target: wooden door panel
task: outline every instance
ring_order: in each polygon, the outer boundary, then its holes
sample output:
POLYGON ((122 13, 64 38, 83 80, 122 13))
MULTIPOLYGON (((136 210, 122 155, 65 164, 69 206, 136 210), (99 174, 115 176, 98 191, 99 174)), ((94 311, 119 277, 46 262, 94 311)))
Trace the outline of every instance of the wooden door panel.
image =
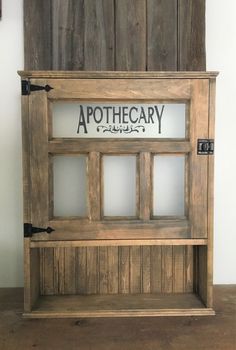
POLYGON ((209 84, 208 79, 119 79, 119 73, 116 79, 32 79, 31 83, 38 85, 50 85, 53 89, 47 93, 43 91, 32 92, 29 97, 30 135, 31 216, 33 225, 41 227, 51 226, 56 231, 49 235, 44 233, 35 235, 32 240, 57 240, 116 239, 193 238, 207 238, 207 156, 197 155, 197 139, 208 137, 208 94, 209 84), (190 116, 187 120, 188 130, 186 134, 186 139, 145 139, 102 140, 92 139, 65 139, 52 137, 52 101, 57 100, 98 100, 102 98, 109 100, 130 100, 134 101, 159 100, 186 101, 190 116), (53 207, 52 179, 53 175, 51 163, 53 154, 82 154, 88 154, 88 167, 87 171, 88 181, 88 218, 54 218, 53 207), (137 211, 138 219, 125 217, 100 221, 103 210, 102 195, 103 191, 101 159, 104 154, 136 154, 138 159, 137 174, 137 211), (152 164, 151 160, 153 154, 185 154, 187 159, 186 166, 186 203, 185 217, 152 217, 152 164))

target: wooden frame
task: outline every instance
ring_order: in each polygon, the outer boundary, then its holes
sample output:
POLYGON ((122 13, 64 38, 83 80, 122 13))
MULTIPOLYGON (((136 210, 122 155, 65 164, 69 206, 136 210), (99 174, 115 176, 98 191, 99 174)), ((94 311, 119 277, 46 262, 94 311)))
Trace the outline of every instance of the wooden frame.
POLYGON ((18 72, 24 78, 37 85, 49 85, 54 88, 49 91, 34 92, 22 97, 23 159, 24 169, 24 221, 40 227, 52 226, 55 230, 51 235, 41 233, 25 239, 25 317, 73 317, 187 315, 213 315, 212 282, 213 162, 213 156, 198 156, 196 150, 198 138, 214 138, 214 122, 215 72, 18 72), (78 139, 52 138, 52 101, 59 100, 80 100, 113 101, 168 101, 187 102, 187 133, 185 139, 78 139), (89 210, 87 218, 53 218, 52 174, 51 155, 84 154, 88 155, 89 210), (103 154, 107 155, 135 155, 137 159, 137 218, 122 217, 118 220, 103 218, 101 158, 103 154), (185 217, 153 217, 151 208, 152 188, 152 158, 154 154, 180 154, 186 156, 185 169, 185 217), (160 268, 161 279, 157 276, 160 268), (79 276, 80 280, 74 280, 79 276))

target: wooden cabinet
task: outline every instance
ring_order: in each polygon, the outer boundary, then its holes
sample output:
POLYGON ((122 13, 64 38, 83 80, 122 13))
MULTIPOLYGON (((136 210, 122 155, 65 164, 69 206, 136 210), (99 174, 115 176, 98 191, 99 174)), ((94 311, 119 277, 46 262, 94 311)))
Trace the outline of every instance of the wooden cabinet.
POLYGON ((215 72, 77 72, 33 71, 19 73, 22 79, 22 124, 23 140, 24 196, 25 295, 24 312, 25 317, 71 317, 197 315, 213 315, 212 278, 214 124, 215 72))

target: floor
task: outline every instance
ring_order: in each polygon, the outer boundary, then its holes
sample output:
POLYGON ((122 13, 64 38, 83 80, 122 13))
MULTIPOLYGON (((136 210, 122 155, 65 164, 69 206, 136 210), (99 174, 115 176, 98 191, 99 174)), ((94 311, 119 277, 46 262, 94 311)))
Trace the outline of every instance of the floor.
POLYGON ((47 350, 51 349, 62 350, 72 350, 76 349, 83 350, 148 350, 152 349, 159 350, 211 350, 236 350, 236 286, 214 286, 214 295, 216 316, 192 317, 121 318, 113 319, 104 318, 98 319, 68 319, 32 320, 22 319, 22 315, 23 289, 0 289, 0 350, 19 350, 38 349, 47 350))

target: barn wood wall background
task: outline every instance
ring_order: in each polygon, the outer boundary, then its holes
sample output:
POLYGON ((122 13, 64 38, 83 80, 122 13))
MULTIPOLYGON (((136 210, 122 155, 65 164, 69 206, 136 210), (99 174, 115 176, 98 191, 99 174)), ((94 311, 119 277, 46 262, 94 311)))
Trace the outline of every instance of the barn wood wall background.
MULTIPOLYGON (((25 70, 185 70, 205 70, 205 0, 64 0, 24 0, 25 70)), ((194 287, 194 275, 193 270, 194 252, 193 247, 171 246, 155 247, 105 247, 40 249, 41 294, 72 294, 77 292, 85 294, 101 293, 178 292, 190 292, 194 287)))

